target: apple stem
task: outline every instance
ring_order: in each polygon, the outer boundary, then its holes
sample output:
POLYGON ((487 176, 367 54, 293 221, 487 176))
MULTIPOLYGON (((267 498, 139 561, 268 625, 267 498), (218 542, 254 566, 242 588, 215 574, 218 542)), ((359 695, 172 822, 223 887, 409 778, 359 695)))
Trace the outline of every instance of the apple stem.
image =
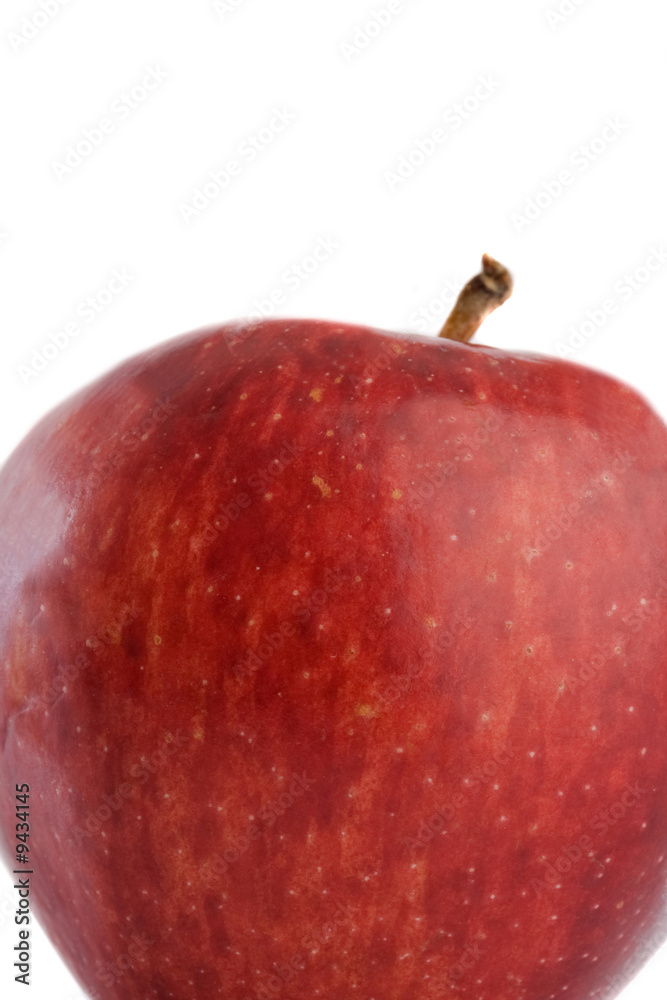
POLYGON ((482 272, 471 279, 461 291, 454 307, 438 336, 444 338, 465 343, 470 341, 485 318, 512 295, 513 282, 509 271, 500 263, 485 253, 482 258, 482 272))

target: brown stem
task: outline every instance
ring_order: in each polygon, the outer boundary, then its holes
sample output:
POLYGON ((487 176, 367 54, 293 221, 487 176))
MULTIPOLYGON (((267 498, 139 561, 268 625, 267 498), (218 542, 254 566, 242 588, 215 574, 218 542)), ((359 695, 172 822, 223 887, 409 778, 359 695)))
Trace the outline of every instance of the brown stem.
POLYGON ((454 307, 438 336, 444 338, 461 342, 469 342, 485 318, 512 295, 513 282, 509 271, 500 263, 485 253, 482 258, 483 271, 468 282, 461 291, 454 307))

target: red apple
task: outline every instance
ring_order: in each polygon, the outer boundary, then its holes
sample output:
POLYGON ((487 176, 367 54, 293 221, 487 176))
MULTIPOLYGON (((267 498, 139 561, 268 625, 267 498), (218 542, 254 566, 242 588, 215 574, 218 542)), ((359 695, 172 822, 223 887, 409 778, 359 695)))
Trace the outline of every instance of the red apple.
POLYGON ((232 324, 174 339, 121 365, 46 416, 9 457, 0 475, 0 653, 2 837, 5 860, 29 886, 35 912, 86 991, 109 1000, 268 1000, 431 1000, 452 995, 478 1000, 606 1000, 617 993, 667 934, 667 569, 667 430, 633 389, 576 364, 464 343, 482 316, 510 293, 507 272, 485 257, 485 271, 467 286, 440 340, 320 321, 280 320, 232 324))

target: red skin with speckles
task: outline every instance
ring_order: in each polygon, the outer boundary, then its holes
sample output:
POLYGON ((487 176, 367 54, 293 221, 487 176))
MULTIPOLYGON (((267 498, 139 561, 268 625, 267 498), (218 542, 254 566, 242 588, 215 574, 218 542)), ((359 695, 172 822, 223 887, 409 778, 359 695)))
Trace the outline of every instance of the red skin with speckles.
POLYGON ((566 362, 439 340, 321 322, 276 320, 196 332, 128 361, 48 415, 13 453, 0 474, 0 651, 2 835, 5 860, 15 866, 13 785, 29 782, 33 902, 39 918, 86 990, 112 1000, 169 999, 428 1000, 452 994, 475 1000, 540 1000, 614 995, 667 933, 667 674, 666 667, 667 431, 635 392, 605 376, 566 362))

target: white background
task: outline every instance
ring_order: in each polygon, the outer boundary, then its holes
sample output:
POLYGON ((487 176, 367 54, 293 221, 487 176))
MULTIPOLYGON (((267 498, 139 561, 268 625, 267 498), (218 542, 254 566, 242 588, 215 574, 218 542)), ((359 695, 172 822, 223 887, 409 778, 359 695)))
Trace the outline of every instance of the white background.
MULTIPOLYGON (((300 0, 189 0, 42 0, 3 0, 0 24, 1 67, 0 306, 0 461, 44 412, 123 358, 180 332, 249 314, 280 291, 284 294, 274 313, 355 321, 383 328, 436 333, 448 310, 443 299, 475 273, 485 249, 509 266, 517 282, 514 298, 488 320, 476 340, 509 349, 562 354, 628 380, 666 416, 664 299, 667 283, 664 13, 655 0, 529 0, 404 0, 385 26, 358 33, 387 2, 300 0), (248 141, 277 122, 275 111, 292 120, 250 160, 248 141), (336 247, 302 281, 296 271, 321 239, 336 247), (209 177, 235 158, 241 170, 222 191, 209 177), (91 133, 100 145, 76 148, 106 117, 112 131, 91 133), (191 213, 196 189, 208 183, 205 208, 191 213), (395 179, 401 156, 413 161, 411 177, 395 179), (114 270, 125 275, 126 286, 106 295, 114 270), (428 317, 418 329, 414 313, 424 306, 428 317), (557 177, 566 169, 572 182, 558 189, 557 177), (444 142, 424 142, 437 127, 444 142), (149 70, 154 91, 140 90, 149 70)), ((81 992, 39 931, 35 932, 32 1000, 78 998, 81 992)), ((4 874, 0 886, 0 982, 9 1000, 26 994, 12 982, 13 892, 4 874)), ((667 976, 665 948, 623 993, 627 1000, 662 1000, 667 976)))

